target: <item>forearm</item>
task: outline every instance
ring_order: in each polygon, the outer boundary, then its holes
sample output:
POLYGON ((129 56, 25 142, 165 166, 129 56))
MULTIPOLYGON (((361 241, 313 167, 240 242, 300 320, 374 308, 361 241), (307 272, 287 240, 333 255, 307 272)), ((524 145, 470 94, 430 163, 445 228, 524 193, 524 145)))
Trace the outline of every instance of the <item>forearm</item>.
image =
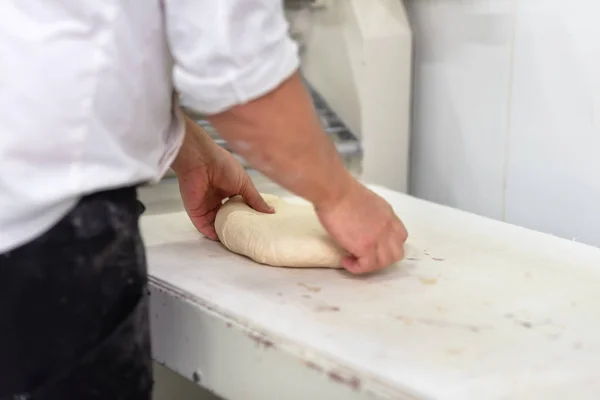
POLYGON ((332 204, 342 197, 355 184, 355 180, 346 170, 332 142, 323 131, 308 94, 298 73, 296 73, 275 90, 258 99, 209 118, 210 122, 229 143, 233 150, 244 157, 254 167, 282 186, 318 206, 332 204))

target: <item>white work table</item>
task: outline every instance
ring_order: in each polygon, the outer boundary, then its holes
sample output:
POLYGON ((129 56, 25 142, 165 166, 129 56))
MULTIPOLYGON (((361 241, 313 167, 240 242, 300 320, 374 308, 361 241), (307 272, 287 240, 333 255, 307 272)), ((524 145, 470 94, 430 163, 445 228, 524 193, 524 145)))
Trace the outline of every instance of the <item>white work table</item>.
POLYGON ((410 230, 406 260, 377 275, 355 278, 342 271, 319 269, 285 269, 263 266, 232 253, 197 233, 183 212, 142 217, 142 228, 147 247, 151 282, 151 311, 154 357, 160 363, 229 400, 388 399, 493 400, 508 399, 529 400, 600 399, 600 249, 560 239, 422 201, 381 188, 373 188, 392 204, 410 230))

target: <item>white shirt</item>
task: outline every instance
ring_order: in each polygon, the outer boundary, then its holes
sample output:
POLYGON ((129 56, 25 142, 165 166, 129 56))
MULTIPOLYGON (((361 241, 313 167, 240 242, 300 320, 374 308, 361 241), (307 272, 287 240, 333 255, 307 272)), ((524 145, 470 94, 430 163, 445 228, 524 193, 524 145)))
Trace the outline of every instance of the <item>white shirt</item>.
POLYGON ((183 125, 173 100, 176 89, 184 106, 206 114, 216 113, 261 96, 278 86, 298 68, 297 47, 289 37, 281 0, 108 0, 98 1, 64 0, 58 1, 4 0, 0 9, 0 253, 26 243, 50 228, 72 209, 82 195, 100 190, 159 180, 170 165, 182 141, 183 125))

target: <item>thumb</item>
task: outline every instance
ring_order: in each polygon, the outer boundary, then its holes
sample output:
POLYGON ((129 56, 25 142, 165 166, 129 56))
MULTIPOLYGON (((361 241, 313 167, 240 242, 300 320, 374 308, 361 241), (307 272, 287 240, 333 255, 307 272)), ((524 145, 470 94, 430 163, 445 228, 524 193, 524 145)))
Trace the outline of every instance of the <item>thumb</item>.
POLYGON ((248 205, 255 210, 262 213, 272 214, 276 211, 270 206, 266 202, 259 193, 252 182, 249 179, 244 186, 239 194, 240 194, 248 205))

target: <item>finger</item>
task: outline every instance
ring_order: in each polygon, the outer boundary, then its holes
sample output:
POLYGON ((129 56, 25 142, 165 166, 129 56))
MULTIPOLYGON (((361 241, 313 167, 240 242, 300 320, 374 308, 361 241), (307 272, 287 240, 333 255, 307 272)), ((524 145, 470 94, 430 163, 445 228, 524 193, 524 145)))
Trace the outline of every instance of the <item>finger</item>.
POLYGON ((376 271, 384 268, 392 264, 393 254, 392 256, 392 251, 389 245, 389 239, 392 234, 392 224, 388 224, 378 238, 371 252, 368 257, 365 257, 361 264, 359 259, 360 273, 367 273, 376 271))
POLYGON ((392 258, 392 263, 399 261, 404 257, 404 244, 407 238, 407 233, 401 221, 399 219, 393 223, 386 241, 390 250, 392 258))
POLYGON ((207 224, 207 225, 200 226, 196 226, 197 230, 206 237, 210 239, 215 241, 219 241, 219 238, 214 227, 215 226, 211 224, 207 224))
POLYGON ((358 275, 367 273, 375 269, 377 264, 377 254, 374 250, 362 256, 355 258, 357 259, 353 262, 348 263, 347 270, 352 273, 358 275))
POLYGON ((378 243, 376 252, 377 254, 377 264, 372 266, 373 270, 377 270, 385 268, 389 266, 393 263, 393 256, 392 249, 390 245, 390 237, 393 235, 389 235, 385 237, 384 236, 383 240, 378 243))
POLYGON ((392 231, 396 234, 398 239, 402 244, 406 241, 408 237, 408 233, 404 225, 400 219, 396 218, 392 225, 392 231))
POLYGON ((388 244, 391 254, 392 259, 391 264, 402 260, 404 256, 404 243, 398 235, 395 233, 388 238, 388 244))
POLYGON ((360 257, 354 262, 349 262, 346 269, 355 274, 364 274, 377 271, 388 267, 401 258, 403 253, 402 241, 399 239, 399 235, 393 232, 392 225, 389 225, 385 232, 384 232, 371 252, 364 256, 360 257))
POLYGON ((255 210, 262 213, 268 213, 270 214, 275 212, 274 208, 268 205, 257 190, 251 180, 247 177, 247 181, 242 188, 240 194, 248 205, 255 210))
POLYGON ((343 268, 349 271, 356 268, 358 266, 358 262, 357 258, 351 255, 342 258, 340 263, 343 268))
POLYGON ((220 207, 220 204, 208 211, 201 214, 188 213, 193 224, 196 229, 202 234, 208 238, 212 240, 219 240, 218 236, 214 227, 214 224, 216 217, 217 212, 220 207))

